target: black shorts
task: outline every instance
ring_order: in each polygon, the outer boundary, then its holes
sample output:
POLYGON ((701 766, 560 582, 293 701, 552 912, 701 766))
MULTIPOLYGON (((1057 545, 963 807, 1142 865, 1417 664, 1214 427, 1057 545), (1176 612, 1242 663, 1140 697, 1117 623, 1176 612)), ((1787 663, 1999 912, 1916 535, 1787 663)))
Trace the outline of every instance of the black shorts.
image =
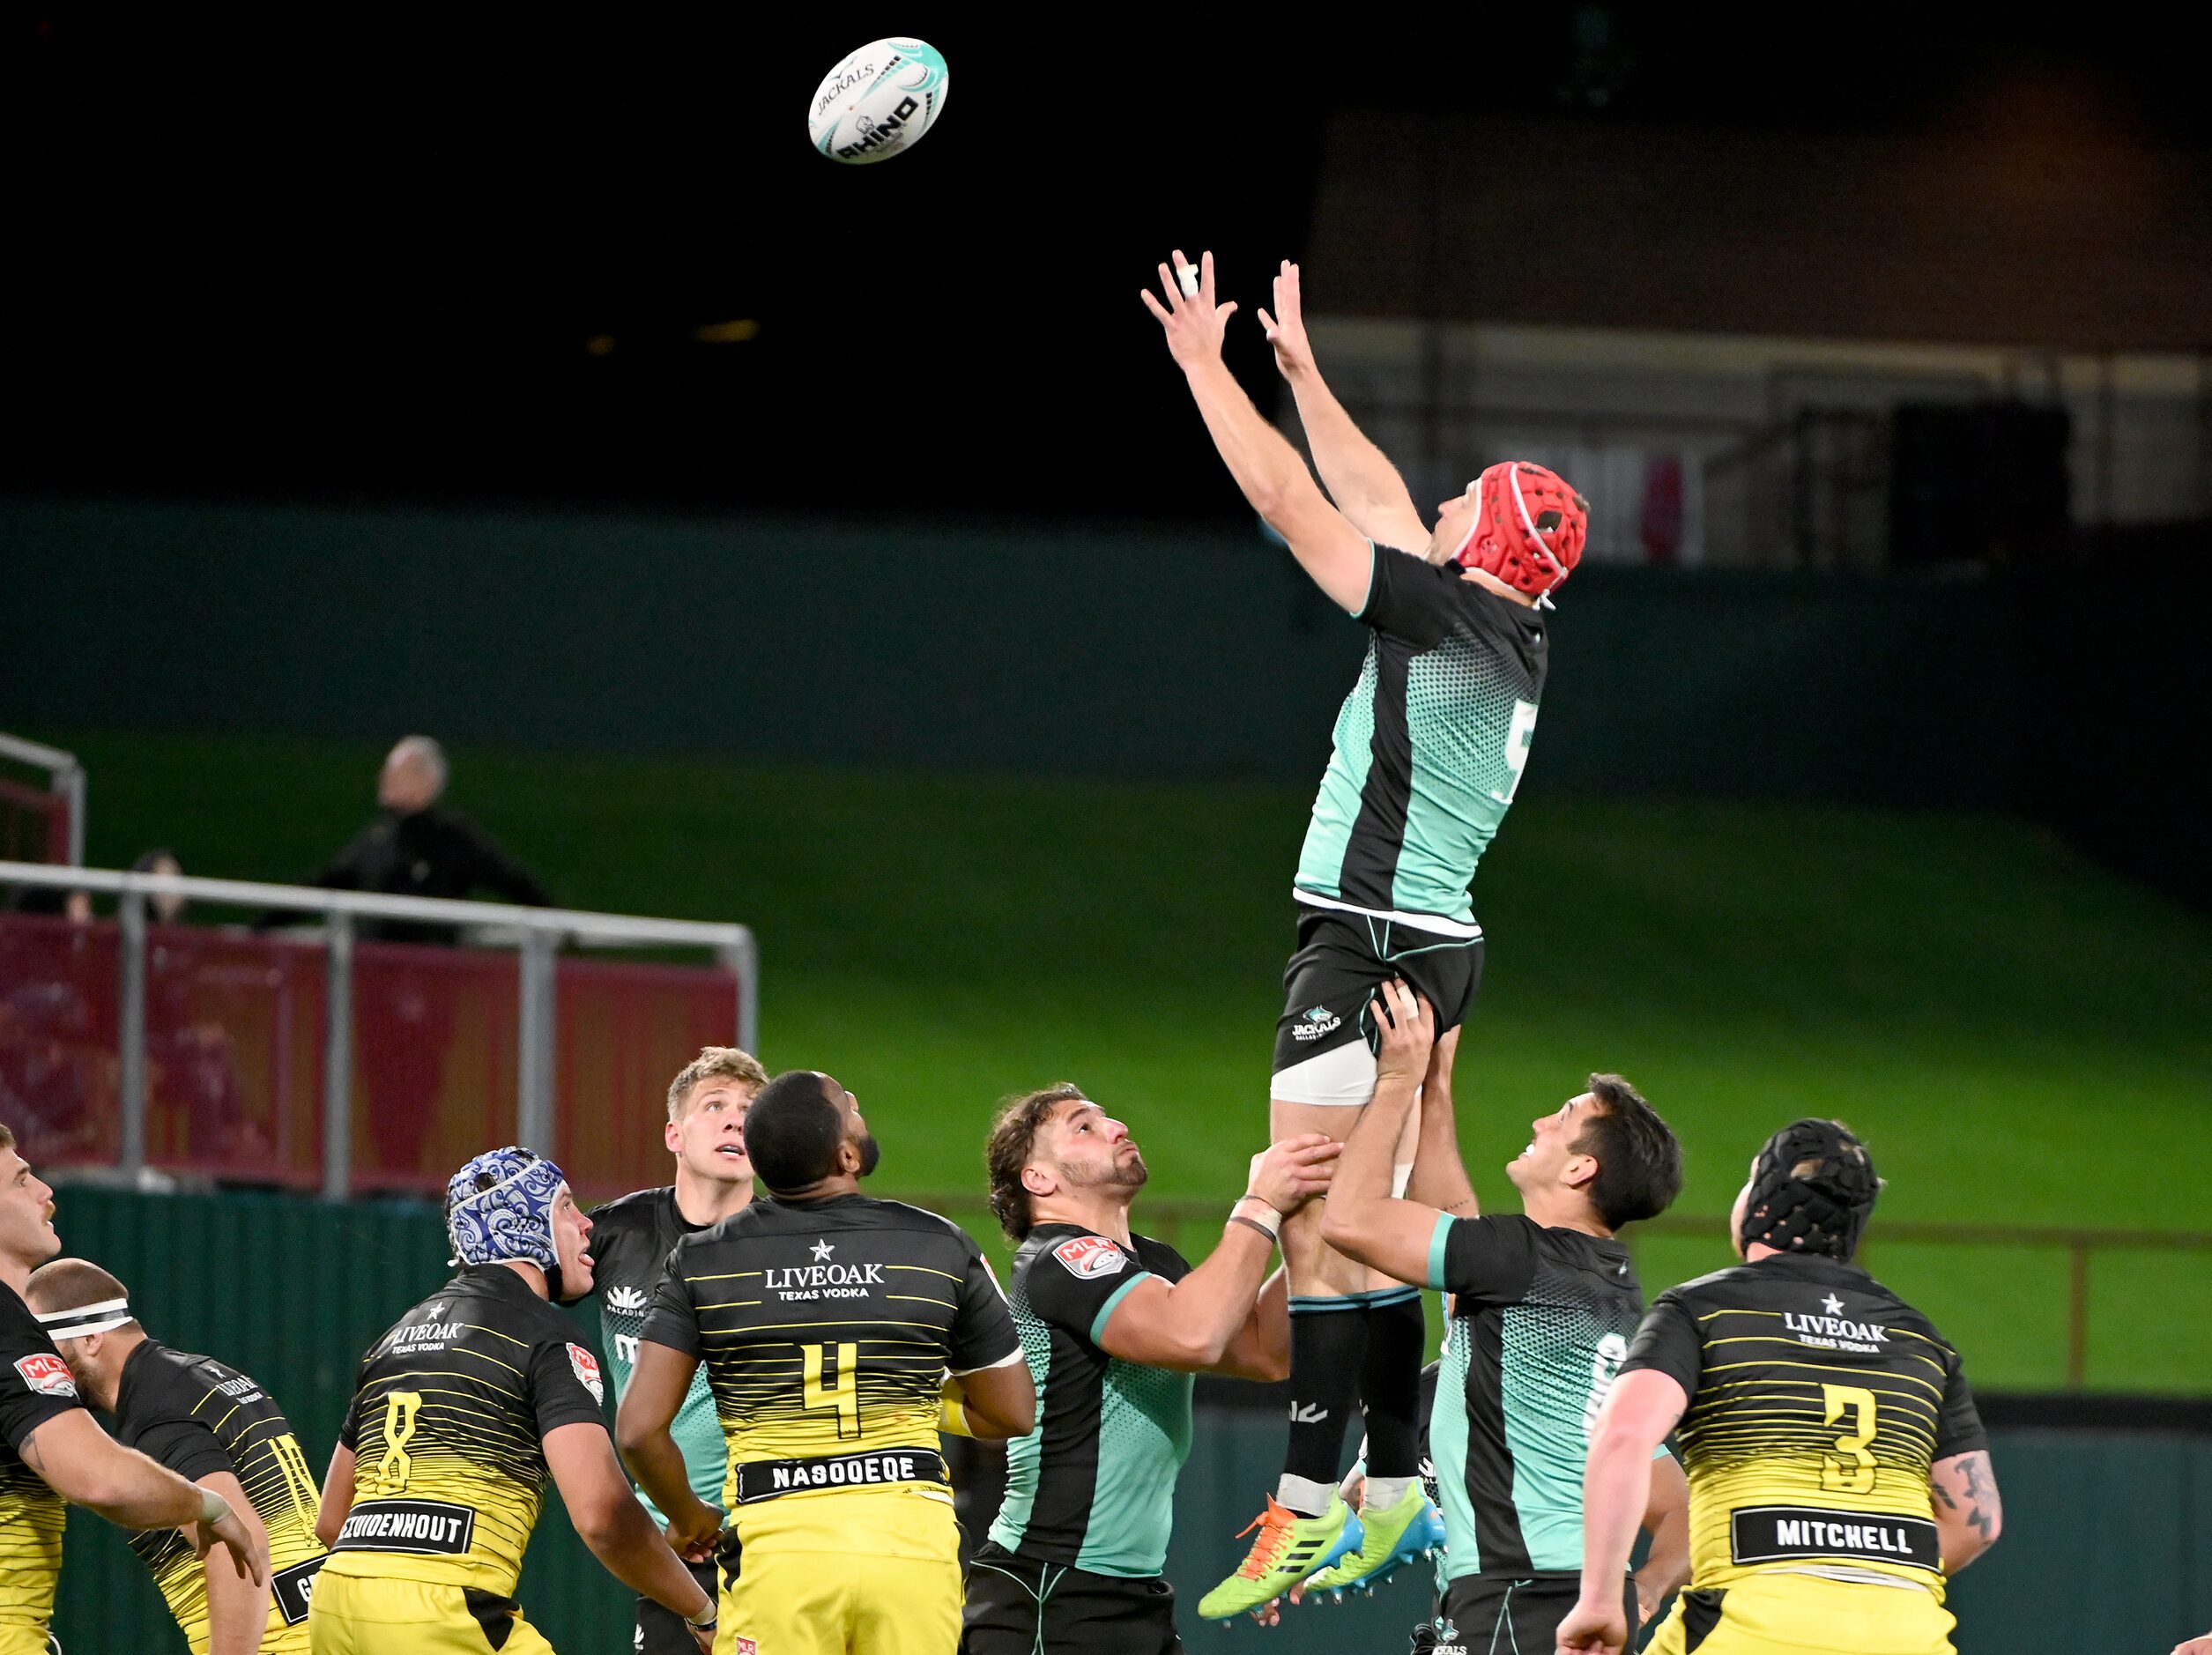
POLYGON ((976 1553, 968 1576, 960 1655, 1181 1655, 1182 1646, 1174 1622, 1174 1591, 1163 1577, 1125 1577, 1102 1575, 1067 1566, 1021 1560, 988 1541, 976 1553))
POLYGON ((1435 1006, 1439 1035, 1459 1026, 1472 1009, 1478 991, 1484 961, 1484 943, 1477 927, 1471 937, 1427 931, 1401 921, 1301 905, 1297 909, 1297 948, 1285 970, 1285 1009, 1278 1026, 1273 1067, 1276 1074, 1360 1039, 1372 1050, 1377 1043, 1370 1006, 1379 985, 1390 977, 1400 977, 1435 1006))
MULTIPOLYGON (((698 1645, 682 1618, 648 1597, 637 1599, 636 1633, 634 1648, 642 1655, 698 1655, 698 1645)), ((703 1590, 719 1601, 716 1564, 709 1562, 687 1565, 703 1590)))
MULTIPOLYGON (((1581 1584, 1578 1574, 1555 1574, 1517 1578, 1508 1576, 1468 1575, 1449 1582, 1441 1600, 1432 1644, 1441 1651, 1497 1651, 1499 1655, 1552 1655, 1556 1649, 1558 1626, 1577 1601, 1581 1584)), ((1624 1577, 1625 1606, 1631 1629, 1637 1625, 1637 1600, 1633 1579, 1624 1577)))

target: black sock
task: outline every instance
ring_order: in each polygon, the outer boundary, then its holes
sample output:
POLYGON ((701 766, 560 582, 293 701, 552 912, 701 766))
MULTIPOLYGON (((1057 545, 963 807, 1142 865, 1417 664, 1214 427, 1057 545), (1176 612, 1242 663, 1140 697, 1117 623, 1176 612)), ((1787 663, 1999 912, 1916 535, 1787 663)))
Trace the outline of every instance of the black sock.
POLYGON ((1290 1305, 1293 1402, 1283 1474, 1332 1487, 1341 1475, 1345 1429, 1357 1402, 1368 1340, 1368 1317, 1361 1304, 1340 1298, 1295 1299, 1290 1305))
POLYGON ((1370 1302, 1362 1317, 1366 1324, 1366 1347, 1360 1384, 1368 1440, 1366 1467, 1369 1477, 1411 1477, 1418 1473, 1420 1371, 1426 1335, 1425 1319, 1419 1293, 1409 1287, 1401 1296, 1370 1302))

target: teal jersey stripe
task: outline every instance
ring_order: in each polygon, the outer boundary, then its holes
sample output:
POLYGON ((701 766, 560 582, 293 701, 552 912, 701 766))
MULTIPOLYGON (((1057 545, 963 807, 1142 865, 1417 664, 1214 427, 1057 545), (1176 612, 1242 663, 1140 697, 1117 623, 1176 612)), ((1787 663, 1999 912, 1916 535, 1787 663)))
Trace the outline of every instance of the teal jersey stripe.
POLYGON ((1439 1212, 1433 1232, 1428 1255, 1427 1279, 1429 1287, 1439 1290, 1447 1290, 1444 1274, 1448 1239, 1451 1225, 1456 1221, 1451 1214, 1439 1212))
POLYGON ((1152 1272, 1139 1272, 1133 1275, 1110 1296, 1093 1318, 1089 1332, 1092 1344, 1101 1344, 1102 1333, 1114 1310, 1131 1291, 1141 1282, 1154 1278, 1152 1272))

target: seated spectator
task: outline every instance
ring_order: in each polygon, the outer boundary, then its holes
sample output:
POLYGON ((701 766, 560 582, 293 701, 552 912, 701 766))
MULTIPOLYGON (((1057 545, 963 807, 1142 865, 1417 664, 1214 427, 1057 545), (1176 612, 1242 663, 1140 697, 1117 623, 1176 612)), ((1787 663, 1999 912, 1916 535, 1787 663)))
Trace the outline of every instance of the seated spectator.
MULTIPOLYGON (((404 738, 390 752, 379 777, 379 813, 338 857, 309 882, 322 887, 423 897, 466 898, 480 891, 520 905, 550 906, 546 890, 472 823, 437 805, 449 777, 446 759, 437 741, 419 735, 404 738)), ((358 932, 365 939, 451 944, 458 939, 453 926, 392 920, 363 920, 358 932)))

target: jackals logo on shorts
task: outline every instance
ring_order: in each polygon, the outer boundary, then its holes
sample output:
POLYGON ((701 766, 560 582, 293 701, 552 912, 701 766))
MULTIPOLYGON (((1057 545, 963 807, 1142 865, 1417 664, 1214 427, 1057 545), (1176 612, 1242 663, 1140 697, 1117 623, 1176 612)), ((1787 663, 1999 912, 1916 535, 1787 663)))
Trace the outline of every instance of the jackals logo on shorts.
POLYGON ((1316 1006, 1303 1013, 1292 1027, 1291 1032, 1294 1039, 1303 1042, 1309 1042, 1328 1035, 1341 1026, 1342 1019, 1325 1006, 1316 1006))
POLYGON ((1072 1273, 1083 1280, 1094 1280, 1117 1273, 1126 1266, 1126 1257, 1114 1243, 1102 1236, 1084 1236, 1065 1241, 1053 1249, 1053 1256, 1072 1273))

